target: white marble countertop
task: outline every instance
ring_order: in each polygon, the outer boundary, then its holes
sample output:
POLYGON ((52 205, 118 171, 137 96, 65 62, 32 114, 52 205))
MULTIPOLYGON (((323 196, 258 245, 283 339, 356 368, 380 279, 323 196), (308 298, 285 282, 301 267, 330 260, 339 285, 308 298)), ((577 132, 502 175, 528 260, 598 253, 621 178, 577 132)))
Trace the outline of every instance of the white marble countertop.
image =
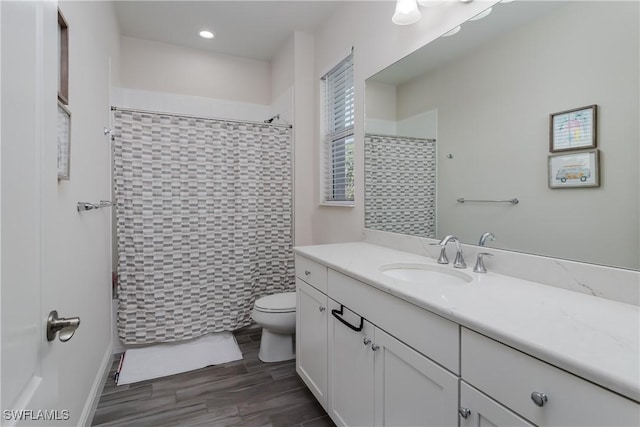
MULTIPOLYGON (((345 274, 524 352, 630 398, 640 402, 640 307, 494 273, 479 274, 472 271, 472 263, 463 271, 473 277, 473 282, 457 285, 415 284, 390 278, 380 271, 382 265, 396 263, 418 263, 438 265, 434 259, 362 242, 296 247, 295 252, 345 274)), ((443 267, 453 269, 450 264, 443 267)))

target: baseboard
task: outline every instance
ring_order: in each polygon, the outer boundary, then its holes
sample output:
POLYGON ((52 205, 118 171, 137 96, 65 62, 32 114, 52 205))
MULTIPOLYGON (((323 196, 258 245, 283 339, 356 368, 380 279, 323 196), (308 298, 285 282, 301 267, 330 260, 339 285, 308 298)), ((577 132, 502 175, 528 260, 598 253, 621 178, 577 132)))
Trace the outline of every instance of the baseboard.
POLYGON ((107 348, 102 361, 98 370, 89 394, 86 401, 80 418, 77 425, 84 426, 90 426, 97 408, 106 378, 110 370, 113 357, 112 351, 113 343, 111 342, 107 348))

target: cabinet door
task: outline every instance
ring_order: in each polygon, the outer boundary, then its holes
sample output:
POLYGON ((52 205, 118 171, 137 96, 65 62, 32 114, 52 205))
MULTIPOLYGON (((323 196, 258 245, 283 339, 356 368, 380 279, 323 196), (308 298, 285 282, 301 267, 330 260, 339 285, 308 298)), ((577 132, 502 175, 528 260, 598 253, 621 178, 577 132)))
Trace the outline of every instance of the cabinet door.
POLYGON ((375 346, 375 419, 375 426, 458 426, 458 378, 430 360, 380 329, 376 328, 374 340, 375 346))
POLYGON ((496 426, 513 427, 529 427, 534 426, 508 409, 470 386, 461 380, 460 401, 460 407, 462 411, 468 410, 468 414, 466 418, 461 417, 460 427, 492 427, 496 426))
POLYGON ((312 287, 299 279, 296 279, 297 296, 296 325, 296 371, 326 411, 327 405, 327 296, 312 287))
MULTIPOLYGON (((341 305, 329 299, 329 377, 329 415, 338 426, 373 426, 374 378, 373 352, 370 345, 373 340, 374 326, 363 320, 363 331, 354 331, 331 314, 331 310, 340 310, 341 305)), ((359 327, 361 317, 344 307, 340 317, 350 324, 359 327)))

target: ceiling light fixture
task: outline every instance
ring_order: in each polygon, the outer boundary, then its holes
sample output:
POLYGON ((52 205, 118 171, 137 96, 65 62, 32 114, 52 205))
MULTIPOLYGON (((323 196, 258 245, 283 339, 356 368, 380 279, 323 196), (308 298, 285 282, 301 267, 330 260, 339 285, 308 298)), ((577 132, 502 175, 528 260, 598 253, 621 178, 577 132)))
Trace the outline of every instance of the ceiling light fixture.
POLYGON ((214 38, 214 33, 208 30, 201 30, 199 33, 200 37, 207 39, 211 39, 214 38))
POLYGON ((418 8, 416 0, 397 0, 396 6, 394 14, 392 18, 392 22, 398 25, 409 25, 418 22, 421 18, 421 13, 418 8))
MULTIPOLYGON (((418 4, 423 7, 429 7, 438 5, 444 2, 444 0, 396 0, 396 6, 395 11, 392 17, 392 22, 398 25, 410 25, 419 21, 422 15, 418 7, 418 4)), ((458 0, 463 3, 469 3, 474 0, 458 0)))

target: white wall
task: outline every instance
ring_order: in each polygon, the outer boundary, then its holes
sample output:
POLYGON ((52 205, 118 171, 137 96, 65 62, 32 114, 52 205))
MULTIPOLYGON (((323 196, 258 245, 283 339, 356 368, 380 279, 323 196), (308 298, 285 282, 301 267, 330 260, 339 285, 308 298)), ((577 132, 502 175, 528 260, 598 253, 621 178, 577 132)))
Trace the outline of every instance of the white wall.
POLYGON ((314 105, 313 88, 313 36, 302 32, 294 32, 271 61, 271 71, 272 81, 271 88, 273 97, 271 105, 271 114, 280 114, 281 120, 293 124, 294 178, 294 245, 307 245, 312 243, 312 226, 314 169, 313 158, 313 128, 316 109, 314 105))
POLYGON ((314 52, 314 106, 320 105, 320 78, 348 54, 353 45, 354 51, 355 104, 355 204, 354 208, 320 206, 319 169, 320 165, 321 129, 317 113, 314 132, 315 147, 314 152, 315 181, 313 213, 313 244, 361 240, 364 227, 364 176, 363 172, 364 164, 363 148, 365 114, 364 109, 365 79, 471 17, 497 1, 478 1, 466 4, 458 2, 449 2, 430 8, 419 23, 404 27, 394 25, 391 21, 395 6, 394 2, 363 1, 346 3, 339 8, 328 22, 316 32, 314 52))
POLYGON ((271 85, 271 94, 270 117, 279 114, 282 121, 293 124, 294 120, 294 92, 295 40, 295 36, 291 35, 272 59, 270 63, 271 85))
POLYGON ((109 126, 110 115, 109 104, 110 84, 118 82, 119 31, 113 4, 106 2, 64 2, 58 4, 69 25, 69 108, 72 114, 70 180, 56 183, 55 176, 50 177, 52 199, 48 200, 44 226, 45 253, 49 255, 44 261, 43 274, 47 281, 56 282, 63 297, 56 308, 61 316, 80 316, 81 324, 73 339, 59 347, 59 386, 58 395, 70 411, 69 425, 90 422, 94 403, 93 397, 101 392, 104 368, 111 360, 111 231, 111 210, 103 209, 78 213, 75 208, 78 201, 97 202, 101 199, 111 200, 111 151, 109 138, 103 135, 103 128, 109 126))
POLYGON ((295 32, 294 101, 295 116, 294 129, 295 150, 294 157, 295 237, 295 245, 307 245, 313 242, 313 230, 315 206, 314 191, 314 185, 316 176, 314 150, 314 138, 317 134, 315 126, 318 111, 314 96, 314 80, 313 76, 314 54, 314 38, 307 33, 295 32))
POLYGON ((156 92, 180 94, 248 103, 268 105, 271 101, 270 88, 271 80, 269 62, 226 55, 216 54, 202 50, 186 48, 169 44, 122 36, 121 41, 121 70, 120 74, 122 87, 156 92))
POLYGON ((499 247, 633 269, 639 267, 638 129, 638 74, 638 2, 575 2, 561 8, 445 66, 398 87, 398 115, 403 118, 431 109, 439 108, 438 127, 438 226, 442 233, 452 231, 465 242, 476 242, 481 233, 490 229, 499 238, 499 247), (547 175, 549 113, 598 103, 598 147, 601 153, 601 187, 592 189, 549 189, 547 175), (520 198, 518 207, 466 205, 455 203, 458 197, 486 199, 520 198), (597 242, 616 242, 616 251, 597 242), (446 153, 454 153, 453 160, 445 158, 446 153))
POLYGON ((401 136, 406 136, 420 138, 428 138, 437 139, 438 119, 438 113, 437 109, 433 109, 408 117, 402 119, 397 122, 397 134, 401 136))
POLYGON ((366 86, 365 109, 365 116, 366 120, 365 129, 367 133, 372 133, 392 135, 397 135, 397 116, 396 107, 397 103, 396 90, 397 86, 374 81, 369 81, 366 86))

